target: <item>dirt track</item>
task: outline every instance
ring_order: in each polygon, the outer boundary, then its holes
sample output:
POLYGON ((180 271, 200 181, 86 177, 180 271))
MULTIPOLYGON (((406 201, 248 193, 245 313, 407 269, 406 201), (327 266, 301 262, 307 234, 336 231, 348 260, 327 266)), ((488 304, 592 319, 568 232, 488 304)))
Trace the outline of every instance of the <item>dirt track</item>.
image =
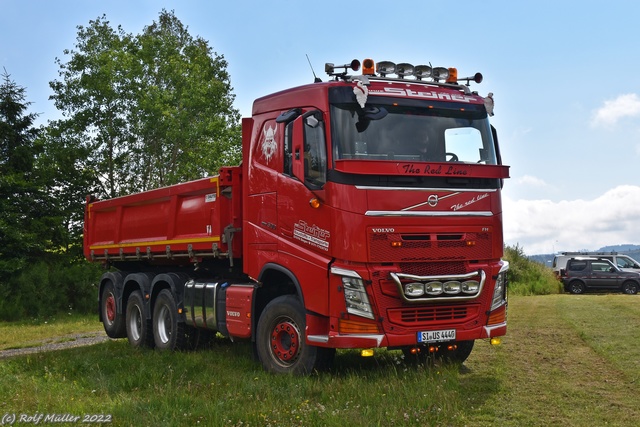
POLYGON ((53 337, 38 341, 27 343, 25 347, 16 349, 0 350, 0 359, 11 357, 43 352, 65 349, 76 347, 91 345, 103 342, 109 339, 103 331, 98 331, 94 332, 90 332, 53 337))

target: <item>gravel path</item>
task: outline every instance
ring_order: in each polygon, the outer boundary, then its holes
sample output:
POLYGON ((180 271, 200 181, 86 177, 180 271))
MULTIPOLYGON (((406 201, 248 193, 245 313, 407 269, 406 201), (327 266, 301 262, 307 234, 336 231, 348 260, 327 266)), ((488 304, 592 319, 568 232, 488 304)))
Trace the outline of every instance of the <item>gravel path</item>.
POLYGON ((26 343, 27 347, 16 349, 0 350, 0 359, 11 357, 43 352, 72 348, 76 347, 92 345, 109 340, 104 331, 97 331, 95 332, 87 332, 79 334, 75 334, 53 337, 43 340, 26 343))

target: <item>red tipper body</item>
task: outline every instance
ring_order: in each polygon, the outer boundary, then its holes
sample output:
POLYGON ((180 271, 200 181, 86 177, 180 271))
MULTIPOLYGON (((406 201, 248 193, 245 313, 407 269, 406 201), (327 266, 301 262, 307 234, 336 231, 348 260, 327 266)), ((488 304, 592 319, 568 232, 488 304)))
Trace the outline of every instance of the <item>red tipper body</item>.
POLYGON ((105 201, 88 200, 85 221, 85 257, 117 267, 122 274, 103 278, 101 286, 101 318, 110 325, 126 318, 127 295, 138 289, 148 302, 141 310, 155 328, 154 311, 160 289, 171 289, 178 314, 176 319, 189 327, 214 330, 235 339, 252 338, 265 369, 277 372, 309 370, 329 354, 320 350, 309 357, 304 346, 321 349, 390 347, 411 352, 449 350, 460 359, 472 341, 506 334, 507 264, 503 260, 501 189, 509 168, 502 165, 495 130, 490 126, 484 98, 462 86, 370 77, 311 84, 262 97, 254 102, 252 117, 243 119, 243 166, 222 168, 217 176, 105 201), (109 280, 113 285, 113 316, 109 310, 109 280), (127 291, 127 277, 133 275, 135 285, 127 291))

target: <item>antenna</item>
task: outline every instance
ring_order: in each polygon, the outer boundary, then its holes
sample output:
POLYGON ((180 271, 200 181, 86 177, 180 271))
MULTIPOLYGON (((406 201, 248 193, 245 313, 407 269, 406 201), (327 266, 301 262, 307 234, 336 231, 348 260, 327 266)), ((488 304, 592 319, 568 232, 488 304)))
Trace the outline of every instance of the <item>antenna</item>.
POLYGON ((318 83, 323 81, 322 80, 316 76, 313 68, 308 55, 306 54, 305 54, 309 64, 312 71, 313 77, 314 75, 314 83, 318 83))

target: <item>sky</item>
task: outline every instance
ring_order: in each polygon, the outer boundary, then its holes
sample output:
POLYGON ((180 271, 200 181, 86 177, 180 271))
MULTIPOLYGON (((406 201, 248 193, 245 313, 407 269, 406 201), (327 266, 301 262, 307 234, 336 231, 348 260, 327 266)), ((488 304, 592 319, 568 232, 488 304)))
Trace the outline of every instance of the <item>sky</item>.
POLYGON ((342 64, 366 58, 458 68, 459 75, 484 74, 484 82, 471 88, 483 95, 494 93, 495 113, 491 123, 497 128, 503 162, 510 166, 510 178, 506 180, 502 194, 505 244, 519 246, 528 255, 587 249, 619 244, 640 244, 640 58, 637 39, 640 2, 633 0, 580 0, 526 1, 500 0, 440 2, 426 0, 419 2, 386 1, 214 0, 0 0, 0 64, 15 83, 25 88, 31 112, 39 114, 40 125, 61 117, 51 101, 49 82, 59 79, 55 59, 68 60, 63 50, 75 48, 77 29, 104 15, 114 29, 120 26, 126 33, 139 34, 165 10, 173 12, 194 37, 202 37, 217 54, 225 57, 238 111, 249 117, 253 100, 269 93, 314 81, 307 55, 316 74, 325 80, 324 63, 342 64))

